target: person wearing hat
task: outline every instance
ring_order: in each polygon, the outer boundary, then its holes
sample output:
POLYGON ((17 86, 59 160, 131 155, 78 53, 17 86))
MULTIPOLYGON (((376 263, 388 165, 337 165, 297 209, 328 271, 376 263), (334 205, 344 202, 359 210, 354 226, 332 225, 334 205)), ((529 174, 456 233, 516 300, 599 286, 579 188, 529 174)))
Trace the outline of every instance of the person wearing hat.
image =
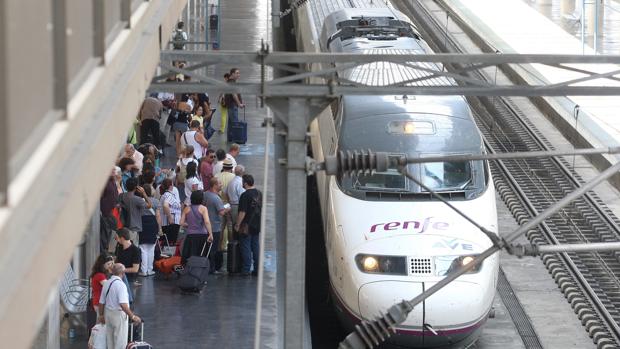
MULTIPOLYGON (((215 178, 219 180, 221 184, 221 190, 219 194, 224 204, 229 204, 230 202, 227 193, 229 184, 232 182, 236 175, 233 172, 234 164, 230 159, 226 158, 223 162, 222 172, 215 174, 215 178)), ((228 235, 232 234, 232 218, 230 212, 227 212, 222 218, 221 230, 222 236, 220 240, 220 249, 223 250, 226 248, 228 241, 228 235)))

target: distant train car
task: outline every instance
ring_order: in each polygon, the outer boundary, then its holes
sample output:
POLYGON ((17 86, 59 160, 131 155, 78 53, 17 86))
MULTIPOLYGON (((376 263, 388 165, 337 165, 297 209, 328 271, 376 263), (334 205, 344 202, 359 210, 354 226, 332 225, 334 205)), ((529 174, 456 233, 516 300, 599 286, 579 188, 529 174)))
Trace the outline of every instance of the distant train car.
MULTIPOLYGON (((452 270, 466 263, 492 244, 490 240, 474 226, 395 169, 380 173, 333 177, 316 174, 323 219, 331 289, 340 319, 349 330, 363 319, 372 319, 403 299, 411 299, 436 283, 452 270)), ((486 150, 466 100, 461 96, 345 96, 311 123, 312 154, 319 160, 338 151, 367 150, 388 152, 392 156, 425 157, 439 155, 482 154, 486 150)), ((496 253, 467 274, 460 277, 415 308, 389 341, 393 344, 409 347, 467 346, 476 340, 491 309, 497 283, 498 257, 496 253)), ((299 47, 332 52, 393 53, 408 54, 433 53, 420 37, 414 24, 403 14, 391 8, 342 8, 326 14, 325 9, 334 7, 330 0, 318 0, 309 3, 298 15, 297 21, 306 35, 300 35, 299 47), (322 23, 320 34, 317 23, 322 23)), ((483 160, 410 164, 407 169, 418 180, 450 201, 456 207, 490 231, 497 233, 497 217, 494 188, 488 164, 483 160)), ((381 86, 401 82, 416 84, 416 79, 442 68, 434 65, 402 65, 384 62, 362 65, 344 70, 340 76, 356 83, 381 86)), ((452 84, 447 78, 436 78, 419 83, 430 84, 452 84)))

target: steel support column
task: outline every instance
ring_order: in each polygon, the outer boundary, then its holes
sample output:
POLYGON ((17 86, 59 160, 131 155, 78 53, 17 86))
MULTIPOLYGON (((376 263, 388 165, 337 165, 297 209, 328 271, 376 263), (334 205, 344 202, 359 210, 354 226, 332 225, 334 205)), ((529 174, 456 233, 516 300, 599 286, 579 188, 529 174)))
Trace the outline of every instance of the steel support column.
POLYGON ((278 303, 279 308, 284 307, 282 320, 283 334, 280 347, 287 348, 306 348, 311 345, 306 314, 305 293, 306 208, 307 158, 307 129, 311 120, 329 105, 330 98, 270 98, 265 100, 277 116, 275 143, 276 158, 278 162, 276 169, 276 178, 280 178, 276 183, 276 207, 287 210, 276 210, 276 223, 278 246, 278 261, 284 261, 283 265, 278 264, 278 271, 285 271, 278 275, 279 291, 283 285, 283 303, 278 303), (286 145, 286 158, 284 158, 284 145, 286 145))
MULTIPOLYGON (((277 292, 276 303, 277 301, 278 327, 279 331, 278 336, 277 348, 285 348, 284 343, 284 336, 285 316, 284 311, 286 307, 285 301, 286 261, 282 257, 286 255, 286 210, 278 209, 279 205, 275 205, 276 253, 278 257, 276 261, 277 272, 276 276, 277 292)), ((275 176, 278 180, 275 181, 275 202, 280 204, 285 203, 287 198, 286 194, 287 186, 286 168, 285 163, 280 161, 286 159, 286 129, 285 124, 279 120, 275 123, 274 146, 274 155, 276 160, 275 169, 275 176)))
POLYGON ((93 56, 100 59, 99 65, 105 65, 106 36, 105 21, 105 4, 104 0, 94 0, 93 5, 93 31, 94 35, 93 46, 93 56))
MULTIPOLYGON (((8 112, 8 79, 0 79, 0 207, 7 205, 7 198, 9 170, 8 131, 9 124, 8 121, 9 117, 8 112)), ((7 77, 7 68, 8 64, 6 55, 8 50, 7 33, 6 9, 7 5, 7 1, 0 1, 0 76, 7 77)))
POLYGON ((63 117, 66 117, 66 112, 67 104, 69 99, 68 94, 68 79, 67 32, 67 23, 66 0, 52 0, 53 41, 53 56, 54 96, 54 108, 63 112, 63 117))
POLYGON ((306 139, 306 133, 309 116, 309 107, 306 99, 300 98, 290 98, 288 102, 287 168, 286 227, 286 252, 285 256, 286 268, 285 295, 286 299, 284 336, 285 348, 303 348, 304 329, 305 291, 305 248, 306 240, 305 236, 306 214, 306 169, 305 165, 307 144, 306 139))

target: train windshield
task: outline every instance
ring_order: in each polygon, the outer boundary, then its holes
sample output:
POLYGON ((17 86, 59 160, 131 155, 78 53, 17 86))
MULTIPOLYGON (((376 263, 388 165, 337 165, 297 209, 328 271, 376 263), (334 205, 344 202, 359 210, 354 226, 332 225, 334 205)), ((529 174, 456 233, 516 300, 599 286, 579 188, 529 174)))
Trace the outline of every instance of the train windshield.
POLYGON ((401 174, 397 169, 389 169, 385 172, 378 172, 371 175, 361 174, 341 177, 337 180, 342 189, 350 195, 357 197, 369 199, 391 199, 395 198, 417 200, 431 199, 431 191, 448 195, 452 198, 470 199, 476 197, 485 190, 485 161, 455 161, 453 162, 439 162, 412 164, 407 167, 409 173, 411 173, 422 186, 401 174))
POLYGON ((472 182, 472 176, 470 163, 466 162, 441 162, 437 163, 425 163, 421 164, 421 176, 423 184, 430 189, 438 191, 449 189, 465 189, 467 185, 472 182))

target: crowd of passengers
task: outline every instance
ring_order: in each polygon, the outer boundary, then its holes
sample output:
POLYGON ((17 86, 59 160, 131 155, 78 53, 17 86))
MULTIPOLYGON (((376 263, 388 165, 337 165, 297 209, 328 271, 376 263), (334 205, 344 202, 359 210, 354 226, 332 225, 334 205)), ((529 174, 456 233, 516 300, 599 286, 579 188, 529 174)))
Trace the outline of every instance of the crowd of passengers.
MULTIPOLYGON (((101 221, 100 241, 101 253, 92 268, 91 278, 92 294, 92 308, 97 314, 98 322, 117 329, 107 329, 108 342, 127 343, 122 339, 127 321, 138 322, 142 321, 131 309, 134 289, 142 284, 140 279, 156 275, 156 261, 174 254, 181 257, 181 268, 190 256, 204 256, 208 253, 204 246, 211 245, 209 256, 211 274, 225 274, 223 256, 229 241, 238 241, 241 257, 241 272, 234 275, 256 276, 259 270, 258 255, 262 195, 255 185, 254 178, 238 160, 240 145, 229 142, 226 149, 212 149, 209 139, 217 132, 210 124, 214 111, 219 108, 221 117, 219 133, 223 135, 227 129, 228 119, 237 120, 238 110, 244 108, 240 94, 218 96, 217 108, 212 108, 207 93, 160 93, 146 97, 142 104, 136 123, 111 172, 100 199, 101 221), (164 162, 175 164, 164 169, 164 162), (125 285, 125 292, 120 285, 119 280, 125 285), (123 305, 125 300, 129 305, 126 310, 123 305)), ((239 69, 233 68, 225 77, 226 81, 233 82, 239 79, 239 69)))

